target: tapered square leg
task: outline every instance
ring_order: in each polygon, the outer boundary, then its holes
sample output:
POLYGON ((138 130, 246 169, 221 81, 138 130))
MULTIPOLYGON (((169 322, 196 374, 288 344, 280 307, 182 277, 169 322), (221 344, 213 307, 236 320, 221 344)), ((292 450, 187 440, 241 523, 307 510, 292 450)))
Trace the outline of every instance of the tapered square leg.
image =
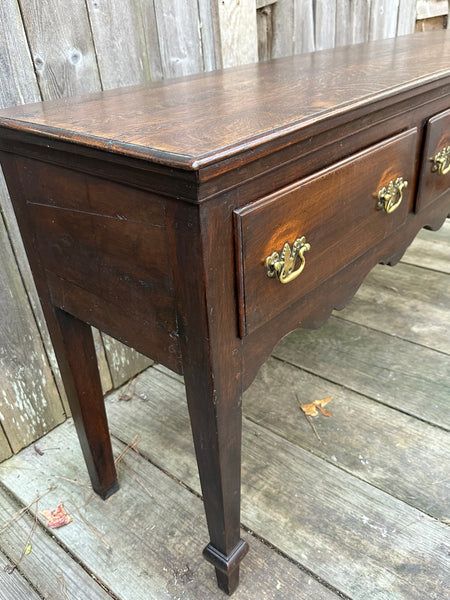
POLYGON ((228 594, 232 594, 239 584, 239 564, 248 551, 248 544, 240 538, 241 427, 242 423, 240 391, 234 384, 236 380, 236 376, 225 377, 226 384, 221 388, 220 377, 211 377, 210 366, 205 364, 205 368, 195 374, 188 370, 185 375, 189 411, 208 527, 210 540, 203 553, 206 559, 215 566, 218 586, 228 594))
POLYGON ((53 342, 73 418, 94 491, 104 500, 119 489, 113 455, 94 343, 90 326, 56 307, 54 313, 53 342))

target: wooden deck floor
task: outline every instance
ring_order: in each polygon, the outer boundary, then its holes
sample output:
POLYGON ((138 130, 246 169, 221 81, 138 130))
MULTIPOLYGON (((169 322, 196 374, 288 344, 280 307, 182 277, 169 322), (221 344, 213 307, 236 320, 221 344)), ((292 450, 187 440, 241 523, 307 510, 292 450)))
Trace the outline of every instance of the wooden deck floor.
MULTIPOLYGON (((243 490, 242 528, 252 550, 242 564, 241 585, 234 600, 292 599, 325 600, 444 600, 450 597, 450 469, 450 226, 449 222, 438 233, 423 232, 396 268, 377 266, 346 310, 336 314, 318 331, 293 333, 279 344, 244 397, 243 490), (333 396, 327 407, 333 415, 313 418, 314 429, 299 408, 296 394, 302 403, 333 396)), ((0 600, 111 600, 212 599, 226 597, 216 590, 213 571, 201 557, 202 547, 208 542, 182 381, 156 365, 143 372, 131 386, 132 400, 120 400, 120 391, 108 397, 107 404, 115 453, 119 456, 134 439, 140 454, 128 449, 118 463, 121 491, 104 503, 91 493, 72 421, 64 423, 40 441, 41 456, 32 446, 0 465, 0 600), (46 530, 40 510, 55 507, 62 501, 74 520, 62 529, 46 530), (7 564, 19 564, 11 575, 3 570, 7 564), (31 553, 23 555, 30 541, 31 553)))

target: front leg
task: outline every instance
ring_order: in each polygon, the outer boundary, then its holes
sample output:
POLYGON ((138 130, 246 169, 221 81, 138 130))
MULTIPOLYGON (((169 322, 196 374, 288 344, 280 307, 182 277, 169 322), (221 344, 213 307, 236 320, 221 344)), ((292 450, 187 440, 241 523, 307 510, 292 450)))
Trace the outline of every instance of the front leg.
POLYGON ((188 405, 210 539, 204 551, 205 558, 214 565, 219 587, 227 593, 232 594, 239 584, 239 565, 248 550, 248 544, 240 539, 240 487, 241 465, 241 428, 242 424, 241 403, 241 389, 235 382, 240 379, 235 372, 214 373, 214 365, 205 363, 200 369, 188 365, 185 371, 185 377, 188 405))
POLYGON ((168 206, 172 252, 171 261, 174 266, 174 279, 178 318, 178 330, 190 417, 210 540, 204 551, 205 558, 215 566, 219 587, 230 595, 239 584, 239 565, 248 550, 248 544, 240 539, 241 428, 242 424, 241 398, 242 394, 242 342, 238 336, 235 290, 232 215, 220 202, 199 206, 177 203, 168 206))

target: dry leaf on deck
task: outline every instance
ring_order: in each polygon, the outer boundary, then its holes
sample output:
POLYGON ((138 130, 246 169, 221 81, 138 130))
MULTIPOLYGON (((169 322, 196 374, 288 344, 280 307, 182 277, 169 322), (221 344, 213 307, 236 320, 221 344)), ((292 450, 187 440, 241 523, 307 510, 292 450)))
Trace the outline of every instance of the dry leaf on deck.
POLYGON ((42 515, 47 518, 46 526, 52 528, 58 528, 68 524, 73 520, 66 512, 61 502, 56 509, 52 510, 45 510, 41 511, 42 515))
POLYGON ((321 413, 325 416, 329 417, 333 416, 331 412, 323 408, 333 397, 329 397, 324 399, 315 401, 311 403, 307 404, 300 404, 302 411, 308 416, 317 416, 318 414, 317 409, 319 409, 321 413))

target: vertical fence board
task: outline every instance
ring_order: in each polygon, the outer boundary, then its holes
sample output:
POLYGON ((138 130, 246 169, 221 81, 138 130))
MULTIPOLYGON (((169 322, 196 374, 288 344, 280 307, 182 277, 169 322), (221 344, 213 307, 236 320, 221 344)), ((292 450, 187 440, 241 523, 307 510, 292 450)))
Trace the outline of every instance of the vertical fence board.
POLYGON ((136 9, 136 2, 132 0, 87 0, 87 4, 102 85, 105 90, 123 86, 143 83, 151 79, 151 73, 148 59, 142 12, 136 9))
POLYGON ((160 49, 155 10, 154 0, 140 0, 140 6, 145 39, 150 77, 151 81, 160 81, 163 77, 163 73, 160 49))
POLYGON ((37 84, 22 22, 19 7, 16 0, 1 0, 0 5, 0 58, 0 107, 4 107, 34 102, 40 99, 39 89, 37 84))
POLYGON ((347 0, 337 0, 336 5, 336 18, 335 41, 335 46, 337 47, 346 45, 351 43, 352 31, 351 14, 353 3, 351 3, 347 0))
POLYGON ((374 40, 395 37, 397 30, 397 20, 398 16, 399 0, 372 0, 371 9, 369 39, 374 40))
POLYGON ((313 0, 294 0, 294 53, 297 54, 314 51, 316 49, 315 42, 314 14, 313 7, 313 0))
POLYGON ((92 38, 85 2, 80 0, 67 0, 63 3, 58 0, 19 0, 21 7, 34 64, 43 98, 48 99, 69 96, 97 91, 101 88, 92 38))
POLYGON ((0 463, 4 460, 8 458, 12 455, 12 451, 5 434, 1 425, 0 423, 0 463))
MULTIPOLYGON (((41 98, 25 33, 17 0, 3 0, 0 4, 0 39, 4 41, 0 46, 0 107, 4 107, 37 101, 41 98)), ((49 360, 54 373, 58 388, 49 387, 47 401, 54 406, 58 413, 61 408, 61 396, 64 408, 68 408, 62 383, 51 343, 20 235, 5 182, 0 167, 0 216, 2 213, 18 265, 10 253, 10 258, 13 262, 9 265, 10 273, 16 271, 15 276, 22 277, 33 312, 27 310, 30 330, 34 331, 37 338, 41 335, 46 351, 40 353, 39 358, 42 362, 42 370, 47 372, 49 360), (35 329, 37 323, 39 331, 35 329)), ((0 328, 3 328, 7 313, 1 306, 0 328)), ((29 373, 29 364, 27 359, 22 366, 30 378, 34 372, 29 373)), ((1 285, 6 287, 9 283, 0 277, 1 285)), ((0 337, 0 347, 5 344, 0 337)), ((17 419, 21 418, 18 410, 17 419)))
POLYGON ((162 65, 163 75, 168 78, 192 74, 203 70, 203 61, 200 32, 199 14, 197 0, 155 0, 155 9, 162 65))
POLYGON ((16 452, 65 420, 65 415, 51 371, 47 363, 44 349, 15 260, 3 219, 0 216, 0 280, 3 284, 0 288, 0 304, 2 311, 0 326, 0 419, 11 448, 16 452))
POLYGON ((264 61, 268 60, 272 57, 273 37, 273 22, 272 5, 269 5, 257 10, 257 22, 258 44, 258 61, 264 61))
POLYGON ((277 0, 272 9, 273 19, 273 36, 272 57, 280 57, 314 51, 315 47, 314 30, 314 19, 313 0, 277 0))
POLYGON ((412 33, 415 31, 416 13, 416 0, 400 0, 399 7, 398 16, 397 31, 397 35, 402 35, 412 33))
MULTIPOLYGON (((16 263, 14 267, 18 272, 22 278, 36 323, 46 351, 46 355, 53 372, 59 394, 47 399, 49 402, 59 403, 59 397, 60 397, 67 415, 70 411, 56 358, 45 321, 40 303, 26 255, 13 210, 1 169, 0 170, 0 211, 3 215, 10 240, 15 255, 16 263)), ((1 312, 0 327, 5 315, 1 312)), ((23 367, 28 368, 28 364, 26 362, 23 367)), ((0 278, 1 283, 4 284, 3 280, 0 278)))
POLYGON ((315 0, 315 11, 314 15, 315 19, 315 46, 316 50, 331 48, 335 47, 336 19, 336 0, 315 0))
POLYGON ((294 4, 293 0, 278 0, 272 9, 273 29, 272 58, 288 56, 294 54, 294 4))
POLYGON ((258 61, 258 43, 256 13, 256 0, 218 0, 218 16, 220 31, 220 43, 223 67, 230 67, 258 61))
POLYGON ((354 0, 350 3, 349 0, 337 0, 336 11, 336 46, 340 46, 345 45, 363 42, 369 40, 370 9, 371 5, 371 0, 354 0))
POLYGON ((106 352, 104 347, 103 340, 102 336, 100 331, 95 328, 92 328, 94 343, 96 351, 97 358, 100 377, 103 393, 105 394, 113 388, 113 383, 106 356, 106 352))
POLYGON ((153 361, 134 350, 122 344, 113 338, 105 334, 102 334, 103 341, 110 372, 111 373, 113 388, 119 387, 137 373, 142 371, 149 366, 153 364, 153 361))
POLYGON ((217 38, 218 29, 215 24, 217 13, 214 9, 214 4, 209 0, 198 0, 201 39, 203 62, 203 69, 206 71, 210 71, 221 67, 221 57, 218 57, 219 50, 219 46, 216 42, 217 38))

